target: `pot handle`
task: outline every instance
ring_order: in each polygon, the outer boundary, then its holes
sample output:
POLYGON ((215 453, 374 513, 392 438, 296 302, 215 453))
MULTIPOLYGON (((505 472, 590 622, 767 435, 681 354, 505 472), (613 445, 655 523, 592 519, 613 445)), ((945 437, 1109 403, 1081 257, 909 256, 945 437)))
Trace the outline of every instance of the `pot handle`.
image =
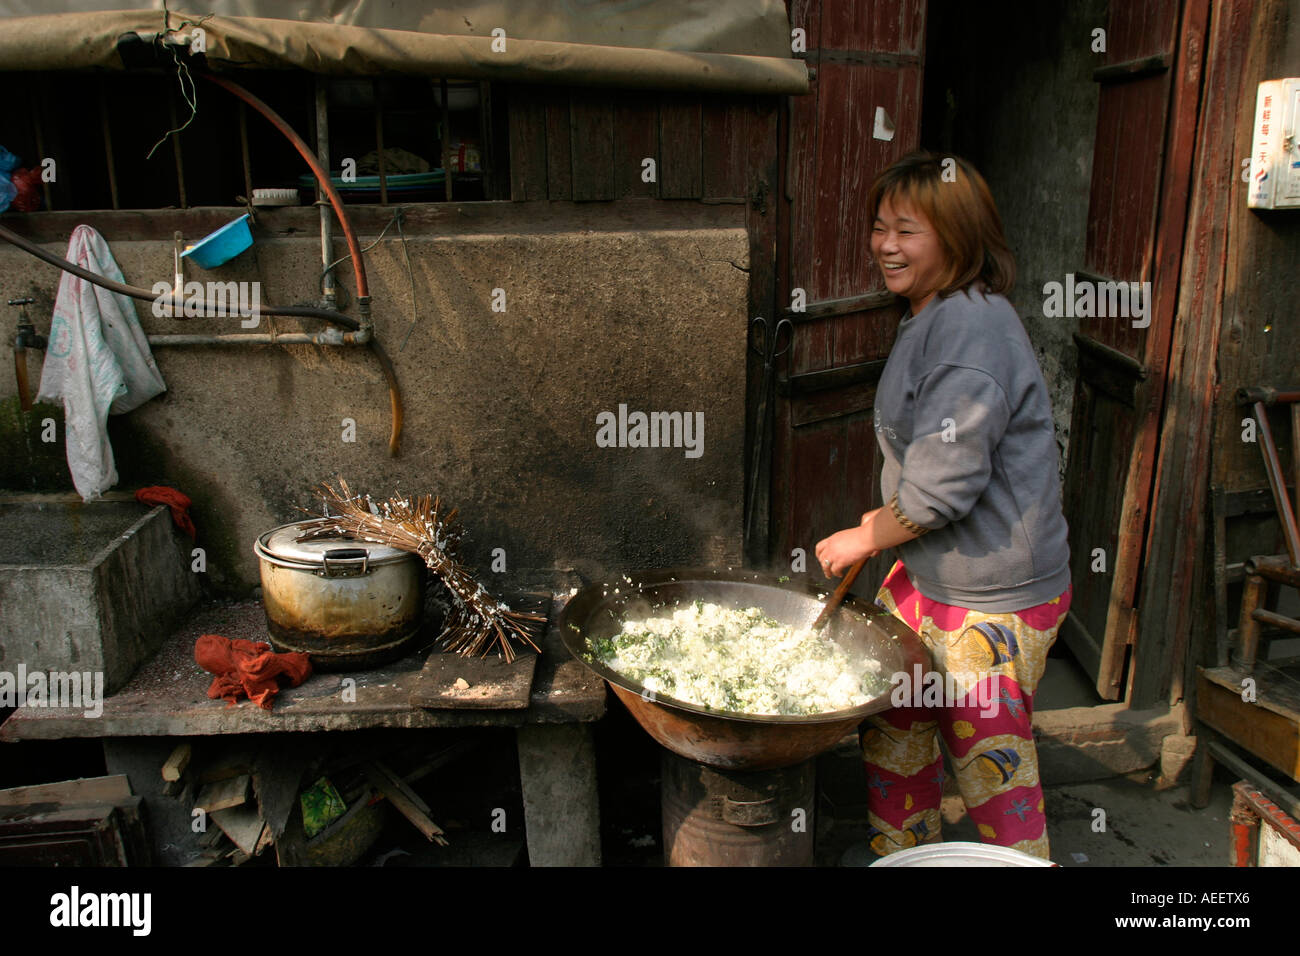
POLYGON ((368 570, 368 550, 361 548, 338 548, 326 550, 322 555, 322 562, 324 577, 341 577, 364 576, 368 570), (335 567, 331 567, 331 560, 335 561, 335 567), (337 567, 339 563, 344 563, 345 567, 337 567))

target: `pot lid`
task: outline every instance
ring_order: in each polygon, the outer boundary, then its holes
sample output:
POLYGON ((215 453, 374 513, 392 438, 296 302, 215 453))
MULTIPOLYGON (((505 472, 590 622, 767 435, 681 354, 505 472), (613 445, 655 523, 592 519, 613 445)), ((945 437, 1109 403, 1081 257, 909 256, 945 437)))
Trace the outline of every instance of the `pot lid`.
POLYGON ((408 552, 385 545, 368 541, 343 532, 323 537, 300 540, 305 534, 318 528, 327 519, 316 519, 283 525, 267 532, 258 538, 256 551, 281 560, 321 568, 328 553, 332 559, 353 559, 362 557, 360 552, 364 551, 368 566, 393 563, 410 559, 418 561, 418 557, 408 552), (334 555, 329 552, 347 551, 352 553, 334 555))

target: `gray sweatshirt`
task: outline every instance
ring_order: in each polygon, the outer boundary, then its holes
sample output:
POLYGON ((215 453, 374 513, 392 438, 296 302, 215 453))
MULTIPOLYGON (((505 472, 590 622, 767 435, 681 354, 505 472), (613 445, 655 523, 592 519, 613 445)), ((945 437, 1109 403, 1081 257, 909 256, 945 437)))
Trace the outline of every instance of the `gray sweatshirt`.
POLYGON ((883 457, 882 494, 887 504, 895 494, 902 518, 930 531, 898 548, 911 580, 923 595, 938 602, 990 612, 1022 610, 1055 598, 1069 586, 1067 530, 1061 507, 1057 449, 1049 400, 1036 357, 1016 312, 1004 296, 960 291, 947 299, 937 296, 917 315, 904 317, 875 396, 875 428, 883 457))

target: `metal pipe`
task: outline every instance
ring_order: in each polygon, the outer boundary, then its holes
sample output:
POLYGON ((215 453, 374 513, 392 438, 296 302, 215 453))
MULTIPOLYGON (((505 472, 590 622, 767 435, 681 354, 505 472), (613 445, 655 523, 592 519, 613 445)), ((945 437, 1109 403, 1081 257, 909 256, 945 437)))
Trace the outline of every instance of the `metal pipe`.
POLYGON ((495 146, 492 134, 492 124, 490 118, 493 114, 490 91, 491 84, 486 80, 478 83, 480 104, 478 112, 480 121, 479 131, 480 139, 480 166, 485 200, 492 200, 498 198, 495 194, 497 184, 492 174, 495 146))
MULTIPOLYGON (((328 171, 311 152, 309 147, 287 122, 262 101, 234 82, 209 73, 203 73, 204 77, 235 95, 258 111, 288 139, 310 167, 322 191, 327 195, 342 228, 348 247, 357 287, 357 302, 360 318, 359 329, 373 330, 367 277, 360 244, 348 218, 340 196, 330 180, 328 171)), ((404 417, 400 391, 392 361, 377 338, 371 337, 370 346, 380 363, 389 387, 392 420, 389 442, 390 455, 395 458, 399 452, 404 417)))
MULTIPOLYGON (((353 331, 362 332, 380 364, 389 389, 392 420, 389 441, 390 456, 398 456, 404 417, 400 389, 391 359, 373 333, 367 277, 360 245, 348 219, 341 199, 330 181, 328 172, 311 153, 310 148, 287 122, 262 101, 234 82, 206 73, 204 77, 227 90, 259 112, 287 138, 308 164, 338 217, 344 232, 353 266, 357 287, 358 309, 362 320, 357 322, 332 310, 303 307, 262 308, 258 311, 271 315, 320 318, 353 331)), ((97 285, 136 298, 176 305, 173 295, 157 297, 150 291, 128 286, 91 273, 45 250, 0 225, 0 237, 39 258, 97 285)), ((211 304, 205 302, 205 311, 211 304)))
MULTIPOLYGON (((394 365, 378 339, 374 338, 368 298, 358 300, 362 310, 362 323, 338 313, 310 307, 261 307, 259 313, 291 317, 323 319, 354 333, 352 341, 337 344, 367 343, 379 362, 389 389, 391 421, 389 446, 392 457, 397 455, 404 418, 404 410, 394 365)), ((59 257, 0 225, 0 238, 49 263, 95 284, 134 298, 176 304, 173 296, 155 297, 151 291, 125 285, 87 271, 59 257)), ((238 335, 239 342, 226 344, 258 344, 250 335, 238 335)), ((296 344, 278 336, 277 344, 296 344)), ((190 344, 224 344, 204 341, 190 344)), ((213 304, 205 302, 205 311, 213 304)), ((326 341, 311 344, 331 344, 326 341)))
POLYGON ((105 86, 101 83, 98 87, 98 100, 110 190, 112 207, 115 211, 120 208, 118 186, 115 171, 111 131, 108 114, 105 86))
POLYGON ((241 147, 241 156, 245 189, 245 197, 249 205, 253 204, 254 187, 251 172, 251 163, 247 127, 247 109, 245 104, 241 101, 237 103, 238 109, 238 123, 241 147))
POLYGON ((439 81, 440 85, 441 111, 441 140, 442 164, 444 172, 445 194, 445 200, 450 203, 453 199, 453 179, 450 161, 450 131, 449 88, 446 78, 442 77, 439 81))
POLYGON ((8 300, 9 306, 17 306, 21 309, 16 333, 12 346, 14 358, 16 383, 21 411, 28 412, 32 410, 33 404, 31 397, 26 359, 27 349, 46 350, 48 343, 45 337, 37 334, 26 313, 26 306, 34 302, 32 297, 21 297, 8 300))
POLYGON ((227 345, 291 345, 302 344, 335 346, 368 345, 371 337, 365 331, 344 332, 338 329, 329 329, 316 333, 247 333, 217 334, 167 334, 147 335, 150 346, 227 345))
POLYGON ((379 80, 371 79, 372 96, 374 101, 375 117, 376 152, 379 175, 379 184, 381 205, 388 206, 387 179, 387 173, 384 153, 383 118, 383 108, 379 80))
POLYGON ((369 297, 368 284, 360 245, 352 228, 340 196, 330 180, 328 171, 311 152, 310 148, 285 120, 261 100, 235 82, 213 74, 203 73, 203 77, 227 90, 250 105, 276 127, 291 143, 307 163, 316 177, 321 190, 326 194, 344 231, 357 283, 358 300, 369 297))
POLYGON ((41 180, 46 212, 54 209, 50 187, 45 175, 43 164, 47 154, 45 150, 45 142, 43 133, 42 112, 38 107, 38 97, 44 99, 44 85, 38 82, 33 82, 31 87, 35 92, 29 99, 34 130, 35 139, 38 155, 38 165, 42 165, 42 173, 41 180))
POLYGON ((1236 394, 1238 404, 1245 404, 1260 403, 1266 405, 1271 405, 1281 403, 1293 403, 1300 402, 1300 389, 1280 389, 1264 386, 1239 387, 1236 394))
MULTIPOLYGON (((325 201, 326 197, 322 189, 318 187, 317 206, 319 212, 323 268, 322 293, 326 306, 332 309, 336 307, 337 298, 336 283, 332 264, 332 222, 330 210, 325 201)), ((327 176, 330 164, 328 118, 328 98, 325 78, 318 75, 315 80, 316 150, 317 157, 327 176)))
POLYGON ((13 352, 15 363, 15 374, 21 410, 25 412, 31 411, 32 407, 26 362, 25 349, 14 347, 13 352))
MULTIPOLYGON (((159 297, 151 291, 111 280, 82 268, 64 259, 0 225, 0 238, 5 240, 44 261, 103 288, 134 298, 161 304, 183 313, 184 299, 178 301, 174 294, 159 297)), ((263 314, 300 318, 318 318, 355 332, 362 327, 359 322, 338 312, 312 307, 284 306, 277 307, 261 306, 258 311, 263 314)), ((204 302, 204 312, 216 312, 218 307, 214 303, 204 302)))
MULTIPOLYGON (((178 183, 178 193, 180 206, 183 210, 188 207, 182 151, 178 132, 171 136, 178 183)), ((176 110, 174 92, 168 87, 167 99, 171 129, 178 130, 180 126, 176 110)))

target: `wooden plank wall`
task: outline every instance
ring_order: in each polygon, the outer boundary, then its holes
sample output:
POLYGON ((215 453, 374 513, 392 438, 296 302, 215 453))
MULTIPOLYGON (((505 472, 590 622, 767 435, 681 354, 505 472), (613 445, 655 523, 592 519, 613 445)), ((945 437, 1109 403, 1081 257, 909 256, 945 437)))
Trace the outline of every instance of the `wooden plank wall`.
POLYGON ((1183 698, 1188 682, 1182 662, 1213 663, 1198 659, 1214 620, 1213 593, 1207 574, 1207 525, 1217 357, 1230 231, 1223 228, 1245 204, 1246 187, 1240 176, 1241 144, 1248 141, 1253 109, 1244 109, 1246 65, 1254 0, 1233 0, 1214 4, 1208 37, 1204 91, 1197 133, 1196 164, 1192 179, 1178 315, 1169 365, 1166 410, 1162 427, 1151 538, 1145 559, 1139 627, 1141 637, 1135 657, 1134 707, 1183 698), (1185 652, 1190 641, 1195 650, 1189 657, 1185 652))
MULTIPOLYGON (((819 538, 857 522, 862 513, 880 504, 879 457, 872 419, 876 380, 896 336, 902 306, 888 294, 870 252, 871 223, 865 201, 872 182, 887 166, 919 145, 926 4, 920 0, 890 0, 869 5, 822 0, 792 0, 791 23, 806 29, 811 83, 810 95, 791 99, 783 195, 779 304, 788 307, 792 288, 805 290, 807 312, 789 314, 796 330, 788 366, 791 383, 808 382, 817 388, 797 389, 777 403, 772 498, 772 558, 786 561, 795 547, 810 553, 819 538), (892 140, 873 137, 876 107, 882 107, 896 128, 892 140), (817 383, 816 373, 837 371, 817 383)), ((860 578, 864 594, 885 576, 893 554, 872 559, 860 578)))
POLYGON ((515 201, 605 201, 638 199, 683 200, 745 204, 750 244, 750 316, 772 316, 776 286, 776 209, 779 97, 734 96, 514 85, 503 90, 508 102, 510 198, 515 201), (645 159, 655 160, 655 177, 648 183, 642 173, 645 159))
POLYGON ((1130 318, 1096 315, 1079 319, 1080 374, 1076 389, 1066 485, 1066 516, 1071 531, 1073 602, 1062 636, 1093 675, 1099 695, 1108 700, 1126 696, 1122 678, 1129 645, 1136 641, 1136 611, 1149 504, 1186 209, 1186 193, 1177 189, 1189 168, 1208 0, 1154 0, 1150 3, 1112 5, 1108 19, 1106 63, 1093 74, 1101 87, 1083 270, 1104 280, 1151 281, 1147 328, 1135 328, 1130 318), (1106 571, 1094 571, 1093 554, 1098 547, 1105 550, 1106 571), (1115 390, 1116 374, 1129 379, 1124 390, 1115 390), (1116 434, 1124 432, 1124 445, 1115 444, 1116 434), (1091 451, 1104 457, 1085 457, 1091 451))
MULTIPOLYGON (((1300 215, 1295 211, 1259 211, 1247 209, 1244 196, 1232 206, 1225 221, 1228 244, 1218 343, 1216 397, 1212 441, 1212 484, 1223 488, 1229 497, 1249 497, 1250 492, 1268 487, 1259 444, 1242 441, 1242 421, 1248 411, 1234 403, 1234 392, 1247 384, 1293 387, 1300 383, 1300 326, 1296 322, 1295 277, 1300 274, 1300 215)), ((1297 53, 1300 49, 1300 13, 1293 0, 1255 0, 1249 30, 1250 41, 1237 115, 1224 133, 1234 132, 1238 174, 1241 158, 1248 156, 1257 86, 1262 80, 1297 75, 1297 53)), ((1225 561, 1232 563, 1254 554, 1283 552, 1279 523, 1271 514, 1228 518, 1225 530, 1225 561)), ((1279 407, 1269 416, 1287 480, 1294 485, 1297 478, 1291 465, 1293 444, 1300 438, 1292 433, 1285 407, 1279 407)), ((1236 603, 1228 606, 1228 627, 1235 627, 1236 603)))
MULTIPOLYGON (((1219 397, 1215 422, 1213 481, 1231 492, 1268 487, 1258 444, 1242 442, 1242 421, 1247 411, 1233 403, 1234 390, 1247 384, 1292 387, 1300 383, 1300 325, 1297 321, 1295 279, 1300 273, 1300 211, 1250 211, 1243 200, 1233 206, 1227 225, 1230 246, 1219 349, 1219 397)), ((1235 121, 1238 162, 1248 155, 1257 84, 1266 79, 1297 75, 1296 49, 1300 49, 1300 13, 1293 0, 1256 0, 1250 31, 1252 43, 1235 121)), ((1286 473, 1293 439, 1282 408, 1270 419, 1286 473)), ((1258 548, 1274 553, 1280 550, 1280 538, 1257 541, 1258 548)))
MULTIPOLYGON (((772 316, 776 313, 777 255, 778 124, 782 101, 776 97, 707 95, 664 92, 512 85, 502 91, 508 102, 510 198, 516 202, 673 200, 744 205, 749 244, 749 316, 772 316), (655 177, 647 182, 643 173, 645 159, 655 160, 655 177)), ((747 478, 756 435, 751 411, 756 408, 762 367, 751 350, 747 355, 745 466, 747 478)), ((760 506, 766 506, 766 489, 762 489, 760 506)))
MULTIPOLYGON (((1176 319, 1177 296, 1186 235, 1189 194, 1210 11, 1210 0, 1185 0, 1174 22, 1168 89, 1168 116, 1160 147, 1161 164, 1155 202, 1156 219, 1141 277, 1151 280, 1151 295, 1146 304, 1150 327, 1134 330, 1131 322, 1119 324, 1127 333, 1139 332, 1144 336, 1142 361, 1148 371, 1146 403, 1139 405, 1139 430, 1125 492, 1125 512, 1121 526, 1121 539, 1115 565, 1117 576, 1125 575, 1124 605, 1139 608, 1143 602, 1140 585, 1150 535, 1165 530, 1155 528, 1148 519, 1154 506, 1159 432, 1167 394, 1167 372, 1176 319), (1126 564, 1130 547, 1134 554, 1130 578, 1126 564), (1124 541, 1132 528, 1131 546, 1124 541)), ((1167 701, 1171 685, 1181 685, 1181 666, 1186 647, 1186 632, 1176 633, 1168 628, 1168 614, 1145 635, 1135 614, 1136 651, 1130 673, 1129 706, 1141 709, 1167 701)), ((1156 596, 1159 603, 1168 602, 1176 592, 1156 596)), ((1122 206, 1112 212, 1122 215, 1122 206)), ((1121 657, 1116 647, 1113 659, 1121 657)))
MULTIPOLYGON (((1087 269, 1106 278, 1125 280, 1152 279, 1153 236, 1161 195, 1160 190, 1169 86, 1160 75, 1104 82, 1100 94, 1090 207, 1105 214, 1089 216, 1086 244, 1087 269)), ((1179 27, 1178 0, 1155 0, 1113 5, 1107 32, 1107 64, 1131 63, 1177 50, 1179 27)), ((1079 332, 1145 362, 1147 339, 1155 327, 1139 330, 1110 316, 1081 319, 1079 332)))
POLYGON ((763 166, 746 149, 755 138, 769 155, 759 159, 776 163, 775 122, 778 99, 770 97, 726 96, 558 87, 508 87, 512 200, 600 201, 633 198, 678 199, 742 199, 748 195, 750 173, 763 166), (656 161, 655 181, 645 182, 642 173, 644 159, 656 161))

